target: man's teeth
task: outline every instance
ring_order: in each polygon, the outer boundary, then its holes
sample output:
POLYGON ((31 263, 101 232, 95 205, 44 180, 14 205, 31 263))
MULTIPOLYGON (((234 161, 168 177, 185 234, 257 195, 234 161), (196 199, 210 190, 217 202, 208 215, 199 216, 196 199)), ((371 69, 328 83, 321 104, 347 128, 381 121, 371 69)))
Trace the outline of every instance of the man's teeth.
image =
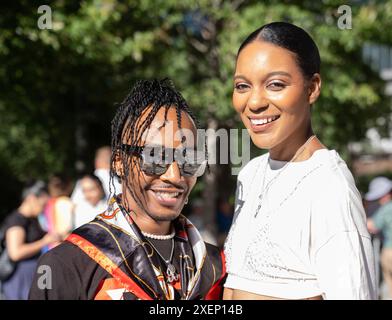
POLYGON ((273 121, 279 118, 279 116, 273 116, 273 117, 262 119, 250 119, 251 123, 254 125, 261 125, 272 122, 273 121))
POLYGON ((155 191, 155 194, 159 197, 167 199, 171 198, 175 198, 181 193, 177 192, 159 192, 155 191))

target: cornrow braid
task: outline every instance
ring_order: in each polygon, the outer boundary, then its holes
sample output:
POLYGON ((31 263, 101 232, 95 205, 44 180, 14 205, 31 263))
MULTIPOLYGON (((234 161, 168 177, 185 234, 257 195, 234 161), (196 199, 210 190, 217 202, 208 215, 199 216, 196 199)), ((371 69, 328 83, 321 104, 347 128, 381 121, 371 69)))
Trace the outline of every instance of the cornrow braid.
MULTIPOLYGON (((163 127, 167 120, 168 111, 170 107, 175 107, 178 127, 181 131, 181 112, 187 113, 194 122, 197 128, 199 128, 199 124, 184 98, 175 88, 171 80, 166 78, 162 80, 143 80, 137 81, 131 91, 126 97, 118 106, 116 113, 111 123, 111 129, 112 133, 111 142, 111 147, 112 151, 111 158, 110 181, 110 194, 116 194, 114 179, 119 178, 114 167, 115 160, 117 155, 121 153, 121 159, 123 170, 122 174, 127 190, 135 200, 140 207, 144 208, 142 201, 128 184, 129 179, 127 179, 135 164, 131 156, 121 152, 123 140, 132 145, 141 145, 144 132, 148 130, 156 115, 161 108, 165 108, 164 120, 163 127), (149 113, 142 122, 141 118, 142 113, 150 107, 149 113)), ((205 153, 207 155, 207 144, 204 143, 205 153)))

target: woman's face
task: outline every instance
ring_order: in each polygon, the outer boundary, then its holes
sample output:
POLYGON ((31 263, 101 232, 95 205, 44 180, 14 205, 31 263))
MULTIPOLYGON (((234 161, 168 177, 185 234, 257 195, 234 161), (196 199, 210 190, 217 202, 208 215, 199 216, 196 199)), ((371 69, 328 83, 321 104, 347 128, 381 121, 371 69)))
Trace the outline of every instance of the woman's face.
POLYGON ((86 177, 81 180, 81 187, 86 200, 93 206, 96 206, 103 197, 104 195, 101 188, 96 181, 88 177, 86 177))
MULTIPOLYGON (((285 145, 299 136, 303 137, 310 126, 310 104, 317 99, 319 92, 319 86, 315 86, 314 80, 306 80, 304 77, 293 53, 285 49, 266 42, 256 40, 244 47, 238 56, 234 78, 233 105, 235 109, 239 114, 255 145, 260 148, 269 149, 285 145)), ((317 75, 316 82, 320 79, 317 75)))
POLYGON ((43 212, 47 202, 49 199, 49 195, 46 193, 44 193, 38 196, 32 195, 30 195, 28 197, 28 202, 29 202, 32 214, 32 216, 37 217, 43 212))

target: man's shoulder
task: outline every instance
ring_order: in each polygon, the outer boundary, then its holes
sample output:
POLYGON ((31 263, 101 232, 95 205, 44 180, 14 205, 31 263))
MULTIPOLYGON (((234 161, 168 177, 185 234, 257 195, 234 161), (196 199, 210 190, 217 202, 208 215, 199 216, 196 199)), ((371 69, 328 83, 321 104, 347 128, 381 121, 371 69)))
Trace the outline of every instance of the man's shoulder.
POLYGON ((39 260, 39 266, 44 264, 49 265, 54 265, 58 266, 60 262, 62 266, 67 267, 65 266, 71 267, 76 264, 82 265, 89 262, 91 259, 83 252, 76 246, 68 241, 64 241, 59 245, 42 255, 39 260))
POLYGON ((390 201, 387 203, 382 207, 381 208, 383 211, 392 213, 392 201, 390 201))
POLYGON ((221 263, 222 261, 222 250, 218 247, 212 244, 205 242, 207 253, 211 260, 212 259, 214 263, 221 263))

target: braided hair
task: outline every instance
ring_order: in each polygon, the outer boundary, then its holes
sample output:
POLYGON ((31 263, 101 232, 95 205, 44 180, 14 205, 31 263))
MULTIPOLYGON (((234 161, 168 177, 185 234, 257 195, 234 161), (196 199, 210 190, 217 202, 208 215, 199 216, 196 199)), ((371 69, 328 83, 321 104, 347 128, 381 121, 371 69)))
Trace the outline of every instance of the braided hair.
POLYGON ((125 182, 125 187, 139 206, 143 209, 142 199, 139 199, 131 186, 128 179, 130 172, 134 172, 135 163, 131 158, 132 156, 122 151, 121 153, 123 141, 127 141, 128 144, 135 145, 142 145, 144 134, 149 128, 159 110, 165 107, 164 122, 162 126, 163 128, 167 120, 167 115, 170 108, 175 107, 177 118, 177 125, 181 130, 181 112, 186 112, 194 122, 197 128, 199 128, 197 120, 183 97, 175 88, 171 80, 166 78, 162 80, 143 80, 137 81, 131 91, 121 104, 119 104, 117 111, 111 123, 112 136, 111 145, 112 152, 111 157, 110 182, 110 194, 115 188, 114 179, 119 178, 125 182), (114 167, 115 159, 120 155, 123 171, 120 178, 117 173, 114 167), (149 113, 142 122, 141 117, 147 108, 150 108, 149 113))

